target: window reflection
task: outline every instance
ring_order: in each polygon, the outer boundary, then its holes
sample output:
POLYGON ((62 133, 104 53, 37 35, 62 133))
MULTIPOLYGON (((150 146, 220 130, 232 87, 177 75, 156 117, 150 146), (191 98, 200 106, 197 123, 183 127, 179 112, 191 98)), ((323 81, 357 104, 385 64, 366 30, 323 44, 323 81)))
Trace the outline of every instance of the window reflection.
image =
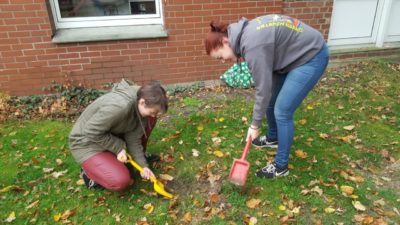
POLYGON ((126 15, 151 14, 156 14, 156 9, 155 0, 58 0, 59 6, 61 12, 62 18, 75 17, 94 17, 103 16, 126 15))

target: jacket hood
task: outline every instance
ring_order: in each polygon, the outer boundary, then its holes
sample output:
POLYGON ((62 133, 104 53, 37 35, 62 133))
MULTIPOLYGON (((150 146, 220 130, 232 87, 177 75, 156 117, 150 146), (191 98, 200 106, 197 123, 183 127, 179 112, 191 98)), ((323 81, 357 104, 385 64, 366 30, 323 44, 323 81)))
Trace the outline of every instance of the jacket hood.
POLYGON ((137 92, 140 87, 141 86, 131 86, 125 79, 121 79, 123 80, 119 83, 115 84, 113 88, 112 89, 113 92, 118 93, 122 96, 126 98, 132 99, 132 98, 136 99, 137 97, 137 92))
POLYGON ((244 29, 248 22, 248 19, 244 18, 241 18, 237 23, 233 23, 229 25, 228 30, 228 36, 231 47, 236 55, 237 56, 241 56, 240 39, 242 35, 244 29))

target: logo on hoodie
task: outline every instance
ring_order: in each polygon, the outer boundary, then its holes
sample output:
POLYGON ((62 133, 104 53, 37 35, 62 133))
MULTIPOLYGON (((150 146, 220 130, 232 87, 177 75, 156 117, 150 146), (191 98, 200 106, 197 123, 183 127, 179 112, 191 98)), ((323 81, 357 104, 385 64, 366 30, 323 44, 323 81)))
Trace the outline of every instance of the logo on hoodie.
POLYGON ((296 32, 303 32, 304 30, 305 29, 301 27, 301 22, 297 19, 296 19, 289 17, 277 15, 273 15, 271 19, 271 17, 257 18, 256 20, 259 24, 260 25, 255 28, 258 30, 260 30, 272 27, 285 27, 290 29, 296 32), (265 19, 266 18, 269 20, 263 23, 261 19, 265 19))

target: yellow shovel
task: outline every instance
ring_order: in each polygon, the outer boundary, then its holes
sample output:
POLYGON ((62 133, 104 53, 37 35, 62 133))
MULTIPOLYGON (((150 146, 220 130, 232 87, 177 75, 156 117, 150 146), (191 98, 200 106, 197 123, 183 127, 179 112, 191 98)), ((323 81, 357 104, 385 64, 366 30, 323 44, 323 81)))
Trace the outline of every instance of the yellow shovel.
MULTIPOLYGON (((161 195, 166 197, 170 199, 174 198, 173 197, 173 195, 165 191, 164 186, 161 182, 156 179, 157 178, 153 176, 151 177, 150 178, 151 182, 153 182, 154 186, 154 190, 161 195)), ((130 155, 131 154, 127 154, 128 162, 134 167, 142 173, 144 172, 143 168, 134 161, 130 155)))

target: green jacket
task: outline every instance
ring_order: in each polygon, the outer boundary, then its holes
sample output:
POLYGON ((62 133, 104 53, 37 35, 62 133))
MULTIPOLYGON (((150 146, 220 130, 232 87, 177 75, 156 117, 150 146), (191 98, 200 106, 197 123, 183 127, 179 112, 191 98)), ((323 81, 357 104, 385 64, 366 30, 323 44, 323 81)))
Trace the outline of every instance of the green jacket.
POLYGON ((147 124, 147 118, 142 118, 139 113, 137 106, 137 98, 136 94, 139 87, 135 86, 130 86, 124 79, 114 87, 112 91, 100 97, 88 106, 80 116, 73 127, 69 137, 69 145, 73 156, 77 162, 81 164, 87 159, 96 154, 107 150, 116 154, 126 147, 127 151, 131 154, 134 160, 143 167, 148 167, 144 154, 141 139, 144 134, 144 125, 147 124))

